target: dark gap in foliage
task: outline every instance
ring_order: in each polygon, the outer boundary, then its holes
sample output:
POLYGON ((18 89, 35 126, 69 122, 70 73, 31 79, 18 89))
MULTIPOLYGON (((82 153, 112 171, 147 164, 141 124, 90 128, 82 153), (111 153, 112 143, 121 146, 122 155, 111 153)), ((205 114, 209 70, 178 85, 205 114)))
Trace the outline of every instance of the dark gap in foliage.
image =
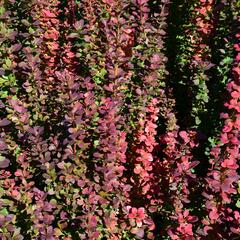
POLYGON ((44 138, 48 139, 53 130, 54 133, 58 133, 61 128, 61 134, 64 132, 64 136, 68 135, 67 134, 67 133, 62 130, 64 130, 64 126, 62 129, 62 122, 63 124, 65 117, 66 112, 67 114, 67 110, 62 107, 61 103, 59 103, 55 100, 58 98, 58 93, 53 91, 50 91, 46 103, 46 113, 48 113, 49 118, 46 120, 44 124, 45 130, 43 134, 44 134, 44 138))
MULTIPOLYGON (((210 100, 207 104, 207 109, 209 109, 208 113, 203 117, 202 123, 199 127, 199 130, 205 133, 207 137, 212 136, 216 134, 216 130, 222 125, 221 121, 219 121, 220 113, 224 111, 225 107, 224 106, 225 101, 228 96, 226 89, 226 82, 219 82, 223 77, 219 72, 216 67, 220 65, 220 63, 223 59, 224 55, 222 57, 220 54, 219 49, 226 49, 226 43, 224 38, 228 38, 231 42, 232 37, 231 35, 231 31, 227 32, 221 32, 223 25, 224 25, 226 31, 226 24, 228 24, 230 29, 232 19, 232 15, 228 12, 232 12, 227 10, 228 14, 225 16, 227 17, 224 22, 219 22, 219 16, 220 12, 224 6, 217 5, 214 14, 215 25, 219 25, 214 33, 214 36, 209 39, 209 44, 211 51, 212 59, 212 63, 215 65, 208 72, 209 77, 210 79, 208 83, 209 95, 210 100)), ((226 74, 229 79, 231 75, 231 69, 229 69, 230 71, 226 74)), ((226 53, 226 56, 233 56, 231 52, 226 53)))
POLYGON ((204 186, 204 178, 202 177, 198 177, 200 178, 193 179, 189 181, 189 190, 191 191, 191 195, 190 193, 189 198, 190 202, 186 204, 188 210, 189 208, 190 210, 192 215, 198 217, 198 221, 199 221, 206 216, 206 212, 204 208, 202 206, 204 205, 205 199, 203 195, 202 197, 202 194, 204 186))
POLYGON ((201 136, 199 139, 200 143, 198 148, 193 150, 193 155, 201 160, 199 165, 195 169, 198 176, 203 177, 207 175, 208 169, 210 166, 208 162, 208 157, 205 153, 206 149, 210 150, 209 142, 208 139, 220 134, 220 131, 223 123, 219 119, 220 113, 225 111, 224 104, 228 98, 228 93, 226 90, 226 81, 222 81, 224 77, 228 77, 229 80, 231 76, 231 65, 228 72, 223 75, 222 76, 216 66, 224 67, 224 65, 221 66, 220 64, 224 57, 233 56, 232 51, 233 39, 234 35, 232 34, 234 27, 232 11, 230 11, 230 4, 232 3, 221 4, 221 1, 218 1, 215 6, 214 10, 213 15, 214 24, 216 29, 213 33, 213 36, 209 40, 209 44, 211 51, 212 58, 211 60, 214 65, 208 72, 209 80, 207 84, 209 91, 209 101, 206 105, 207 112, 202 115, 202 119, 201 123, 198 127, 198 130, 202 133, 203 139, 201 136), (221 21, 220 16, 220 11, 224 11, 228 14, 224 14, 227 18, 221 21), (220 49, 228 50, 229 51, 221 54, 220 49), (224 38, 227 38, 230 43, 228 47, 224 38))
MULTIPOLYGON (((186 129, 192 126, 193 120, 191 114, 192 103, 191 88, 187 83, 190 79, 192 73, 187 65, 181 69, 181 63, 177 62, 178 60, 177 56, 180 52, 181 55, 180 46, 181 42, 176 37, 183 35, 183 25, 189 21, 190 15, 188 15, 186 9, 190 9, 187 2, 183 0, 173 0, 171 5, 170 12, 168 19, 169 23, 167 31, 168 33, 168 37, 166 41, 167 47, 167 54, 168 59, 167 68, 169 72, 168 78, 166 82, 168 88, 173 88, 173 95, 176 100, 176 114, 178 122, 177 122, 181 129, 186 129), (179 83, 183 79, 183 84, 179 83)), ((188 209, 191 209, 191 214, 198 216, 204 216, 205 213, 200 206, 203 204, 204 200, 202 193, 203 184, 197 184, 195 180, 189 182, 190 186, 189 188, 191 193, 189 196, 190 202, 188 209)), ((204 169, 202 165, 208 165, 208 159, 204 153, 205 147, 206 137, 197 128, 198 132, 198 138, 200 141, 199 148, 192 149, 193 159, 200 160, 200 164, 194 169, 198 176, 205 176, 208 168, 204 169)), ((203 124, 208 123, 203 120, 202 119, 203 124)))
POLYGON ((86 177, 92 181, 94 181, 94 176, 95 166, 95 162, 93 161, 94 157, 94 154, 96 150, 94 146, 94 140, 98 140, 98 138, 94 138, 96 139, 92 139, 91 143, 91 147, 90 145, 88 155, 88 159, 85 163, 87 167, 86 176, 86 177))
POLYGON ((80 224, 79 220, 74 219, 70 219, 68 225, 66 229, 64 229, 64 232, 69 233, 73 240, 80 240, 78 233, 79 231, 79 224, 80 224))
POLYGON ((173 88, 173 95, 176 101, 176 113, 179 125, 182 130, 192 125, 192 118, 190 114, 192 105, 191 100, 191 95, 189 92, 189 86, 184 84, 180 84, 180 80, 184 78, 189 80, 191 73, 187 66, 183 69, 179 69, 180 65, 176 58, 178 54, 180 41, 176 37, 183 34, 182 25, 186 23, 190 17, 186 9, 188 9, 188 4, 186 4, 185 0, 173 0, 170 6, 170 12, 168 18, 167 36, 166 40, 166 44, 167 50, 166 52, 168 60, 166 67, 169 73, 166 80, 166 88, 173 88))
POLYGON ((30 229, 32 225, 31 220, 30 222, 29 217, 25 210, 23 210, 27 207, 23 204, 19 203, 15 205, 17 205, 18 213, 17 215, 16 213, 16 226, 20 228, 21 229, 21 233, 24 237, 24 240, 32 240, 30 233, 27 233, 30 229))
POLYGON ((162 5, 162 1, 160 0, 149 0, 148 2, 148 6, 150 10, 149 14, 151 15, 149 16, 154 16, 154 13, 158 13, 160 12, 160 8, 162 5))
POLYGON ((169 211, 168 213, 166 212, 161 212, 163 213, 157 212, 152 214, 151 216, 154 222, 155 226, 155 228, 153 232, 155 238, 153 239, 168 239, 167 236, 168 236, 167 231, 170 226, 172 227, 174 226, 174 222, 168 217, 168 215, 173 209, 172 210, 169 204, 168 205, 168 200, 171 198, 167 199, 166 198, 165 206, 165 210, 169 211), (169 207, 167 206, 169 205, 169 207))
POLYGON ((199 139, 199 147, 192 150, 192 153, 195 159, 199 160, 199 163, 194 169, 195 172, 198 177, 202 177, 206 176, 206 175, 208 171, 209 163, 208 158, 205 153, 206 146, 208 146, 207 138, 206 137, 202 139, 199 139))
POLYGON ((30 179, 34 182, 34 186, 38 189, 44 192, 45 189, 44 189, 46 185, 43 179, 44 179, 43 175, 45 172, 38 167, 40 166, 36 164, 36 166, 32 165, 32 167, 34 167, 36 169, 34 173, 33 172, 33 177, 30 179), (39 179, 42 179, 40 182, 39 179))
POLYGON ((158 119, 156 123, 157 125, 157 130, 156 128, 157 134, 158 137, 163 134, 166 133, 166 128, 167 128, 165 119, 164 118, 164 117, 159 114, 158 117, 158 119))
POLYGON ((154 233, 155 239, 159 239, 161 238, 155 238, 157 237, 163 236, 166 235, 166 227, 170 225, 170 221, 160 213, 154 213, 153 215, 152 213, 152 218, 156 227, 155 228, 153 232, 154 233))
POLYGON ((67 13, 66 15, 68 5, 70 5, 67 3, 71 1, 65 0, 61 0, 58 5, 58 8, 61 10, 59 14, 58 13, 58 18, 62 23, 67 20, 69 21, 69 19, 71 16, 70 17, 67 13))

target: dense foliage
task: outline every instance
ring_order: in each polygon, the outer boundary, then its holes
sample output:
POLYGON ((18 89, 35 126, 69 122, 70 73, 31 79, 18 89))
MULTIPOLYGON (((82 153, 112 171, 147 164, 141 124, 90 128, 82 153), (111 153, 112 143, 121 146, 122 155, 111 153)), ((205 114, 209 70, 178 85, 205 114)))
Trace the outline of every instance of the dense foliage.
POLYGON ((239 170, 240 148, 240 0, 61 0, 0 0, 0 240, 53 240, 57 239, 70 240, 166 239, 179 240, 203 239, 218 240, 240 239, 240 174, 239 170))

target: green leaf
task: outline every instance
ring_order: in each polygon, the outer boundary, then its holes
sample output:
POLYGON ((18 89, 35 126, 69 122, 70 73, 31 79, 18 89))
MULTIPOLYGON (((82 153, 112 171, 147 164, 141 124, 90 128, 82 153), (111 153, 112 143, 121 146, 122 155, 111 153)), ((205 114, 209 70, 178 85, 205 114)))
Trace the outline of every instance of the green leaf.
POLYGON ((240 208, 240 200, 238 200, 236 204, 236 207, 240 208))
POLYGON ((7 209, 8 208, 2 208, 4 209, 0 210, 0 215, 7 216, 9 213, 7 209))
POLYGON ((207 103, 209 99, 207 94, 204 94, 203 99, 204 102, 207 103))
POLYGON ((1 15, 5 12, 5 8, 1 6, 0 9, 0 15, 1 15))
POLYGON ((103 78, 107 73, 107 71, 104 67, 103 69, 101 69, 98 75, 103 78))
POLYGON ((97 147, 99 144, 99 140, 95 140, 94 143, 94 147, 97 147))
POLYGON ((5 64, 3 65, 4 69, 9 69, 12 65, 12 61, 8 58, 5 60, 5 64))
POLYGON ((199 85, 199 79, 194 79, 193 81, 194 85, 199 85))
POLYGON ((197 115, 195 118, 195 122, 197 126, 198 125, 202 122, 201 121, 197 115))
POLYGON ((2 85, 9 80, 4 76, 3 75, 0 79, 0 85, 2 85))
POLYGON ((143 46, 141 45, 136 45, 138 46, 134 47, 134 49, 139 50, 139 49, 143 49, 143 46))
POLYGON ((232 63, 233 59, 229 57, 227 57, 222 60, 222 61, 224 64, 228 64, 232 63))
POLYGON ((29 27, 31 28, 28 29, 30 34, 33 34, 35 32, 33 28, 29 27))
POLYGON ((8 96, 8 91, 0 91, 0 98, 7 98, 8 96))
POLYGON ((5 191, 1 186, 0 188, 0 192, 4 192, 5 191))
POLYGON ((65 190, 63 188, 61 191, 60 189, 60 194, 65 194, 65 190))

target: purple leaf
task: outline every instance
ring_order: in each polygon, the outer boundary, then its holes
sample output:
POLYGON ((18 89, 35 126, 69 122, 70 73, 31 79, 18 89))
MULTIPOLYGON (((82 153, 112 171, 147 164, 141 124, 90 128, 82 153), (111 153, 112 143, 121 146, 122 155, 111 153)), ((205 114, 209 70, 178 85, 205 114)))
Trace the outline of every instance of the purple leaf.
POLYGON ((82 20, 75 22, 74 26, 76 30, 77 29, 78 30, 83 28, 84 25, 84 21, 82 20))
POLYGON ((22 47, 22 45, 20 44, 14 44, 11 48, 13 52, 18 52, 22 47))
POLYGON ((0 155, 0 168, 7 168, 9 166, 10 162, 10 160, 6 158, 5 157, 0 155))
POLYGON ((142 239, 144 236, 144 230, 141 228, 134 228, 130 231, 137 236, 142 239))
POLYGON ((9 125, 11 122, 5 118, 1 120, 0 121, 0 127, 3 127, 9 125))
POLYGON ((0 68, 0 75, 4 75, 5 71, 3 68, 0 68))
POLYGON ((28 111, 23 107, 19 105, 17 100, 13 99, 12 99, 9 101, 12 106, 14 109, 16 111, 20 113, 23 113, 28 111))
POLYGON ((1 139, 0 140, 0 151, 6 150, 8 148, 6 143, 1 139))

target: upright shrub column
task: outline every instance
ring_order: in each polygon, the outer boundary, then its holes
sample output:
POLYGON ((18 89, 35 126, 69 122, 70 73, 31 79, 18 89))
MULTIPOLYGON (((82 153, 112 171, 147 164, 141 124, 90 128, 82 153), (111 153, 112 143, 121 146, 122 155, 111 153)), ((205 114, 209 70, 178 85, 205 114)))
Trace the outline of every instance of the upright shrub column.
MULTIPOLYGON (((227 91, 230 93, 228 102, 225 103, 225 107, 229 110, 228 113, 222 113, 220 118, 224 119, 224 125, 220 137, 220 143, 213 148, 211 152, 211 161, 210 159, 211 168, 206 179, 206 191, 204 195, 206 198, 206 208, 209 214, 207 218, 202 221, 206 225, 204 228, 204 234, 210 234, 217 238, 235 238, 239 233, 239 210, 237 209, 239 205, 239 198, 235 195, 239 195, 238 183, 239 179, 238 168, 239 170, 239 118, 240 104, 239 106, 240 83, 239 52, 240 50, 238 42, 234 46, 237 53, 234 63, 234 66, 232 72, 232 81, 227 84, 227 91), (235 207, 229 207, 231 203, 235 207), (226 225, 226 221, 231 224, 226 225)), ((235 37, 239 40, 240 36, 238 33, 235 37)))

